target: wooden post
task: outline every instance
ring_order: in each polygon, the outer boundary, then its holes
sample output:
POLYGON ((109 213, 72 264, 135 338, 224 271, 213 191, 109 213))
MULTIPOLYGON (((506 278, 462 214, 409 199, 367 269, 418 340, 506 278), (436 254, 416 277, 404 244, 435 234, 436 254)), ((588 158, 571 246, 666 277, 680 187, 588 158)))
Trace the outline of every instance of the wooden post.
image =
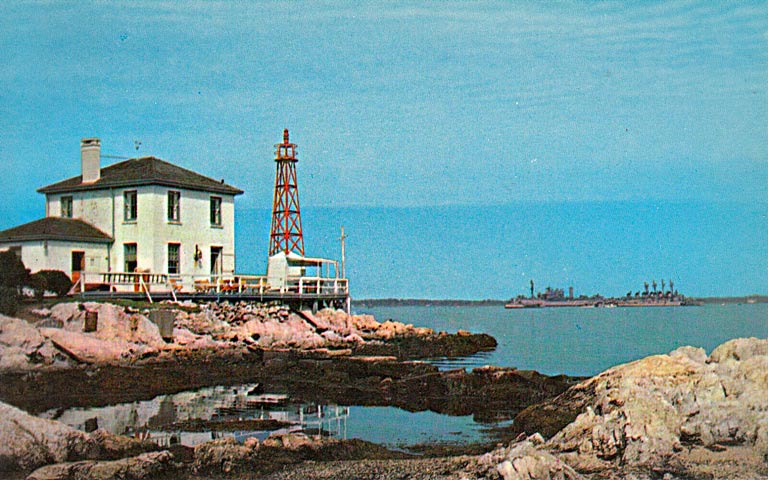
POLYGON ((341 235, 340 239, 341 243, 341 276, 342 278, 346 278, 345 271, 345 240, 347 237, 345 234, 343 225, 342 227, 341 225, 341 235))

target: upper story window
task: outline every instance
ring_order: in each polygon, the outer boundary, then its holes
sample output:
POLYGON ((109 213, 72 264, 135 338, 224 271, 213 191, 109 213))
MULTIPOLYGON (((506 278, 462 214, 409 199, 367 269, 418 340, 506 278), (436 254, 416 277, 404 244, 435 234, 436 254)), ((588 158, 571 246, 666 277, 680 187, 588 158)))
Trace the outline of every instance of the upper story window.
POLYGON ((168 191, 168 201, 167 218, 169 222, 180 222, 180 191, 168 191))
POLYGON ((211 225, 216 226, 222 226, 222 214, 221 210, 222 206, 222 197, 210 197, 210 221, 211 225))
POLYGON ((61 218, 73 218, 73 196, 62 196, 60 200, 61 212, 61 218))
POLYGON ((137 190, 124 191, 124 221, 137 221, 137 190))

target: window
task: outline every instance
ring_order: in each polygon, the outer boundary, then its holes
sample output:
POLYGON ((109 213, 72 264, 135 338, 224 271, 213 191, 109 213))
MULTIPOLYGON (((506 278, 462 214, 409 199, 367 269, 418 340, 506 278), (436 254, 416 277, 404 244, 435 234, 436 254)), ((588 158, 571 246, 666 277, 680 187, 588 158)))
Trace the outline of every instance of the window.
POLYGON ((129 191, 124 191, 124 221, 137 221, 137 191, 133 190, 129 191))
POLYGON ((219 247, 212 246, 210 249, 210 271, 211 275, 217 275, 221 274, 222 270, 222 266, 221 262, 222 258, 222 252, 223 248, 219 247))
POLYGON ((61 218, 72 218, 73 214, 73 196, 62 196, 60 200, 61 210, 61 218))
POLYGON ((211 225, 216 226, 222 226, 222 216, 221 212, 222 202, 222 197, 210 197, 210 221, 211 225))
POLYGON ((168 243, 168 274, 180 274, 180 244, 176 243, 168 243))
POLYGON ((125 243, 124 246, 124 254, 125 268, 125 272, 134 272, 137 267, 137 243, 125 243))
POLYGON ((167 217, 169 222, 180 222, 180 192, 176 191, 168 191, 168 213, 167 217))

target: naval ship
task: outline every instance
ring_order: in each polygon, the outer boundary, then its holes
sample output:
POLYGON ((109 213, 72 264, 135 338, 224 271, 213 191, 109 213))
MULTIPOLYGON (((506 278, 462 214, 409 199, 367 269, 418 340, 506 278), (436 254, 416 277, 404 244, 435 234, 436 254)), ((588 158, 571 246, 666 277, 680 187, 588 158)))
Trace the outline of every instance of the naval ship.
POLYGON ((539 292, 534 295, 534 283, 531 279, 530 286, 530 298, 522 295, 510 300, 505 304, 505 308, 511 309, 524 308, 563 307, 603 308, 618 307, 672 307, 688 305, 685 296, 674 290, 674 283, 670 279, 668 291, 666 282, 662 279, 660 291, 655 279, 651 284, 644 282, 644 290, 634 292, 630 291, 623 297, 604 297, 600 295, 574 297, 573 287, 569 287, 569 292, 567 297, 563 289, 554 289, 547 287, 544 292, 539 292))

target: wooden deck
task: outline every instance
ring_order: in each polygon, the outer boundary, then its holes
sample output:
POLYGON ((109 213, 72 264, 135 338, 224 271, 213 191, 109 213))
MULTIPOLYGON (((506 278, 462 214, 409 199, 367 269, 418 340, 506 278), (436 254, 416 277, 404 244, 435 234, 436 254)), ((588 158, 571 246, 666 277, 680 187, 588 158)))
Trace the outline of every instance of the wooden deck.
POLYGON ((276 302, 297 307, 301 309, 310 308, 314 310, 325 307, 349 309, 348 279, 321 277, 302 277, 290 278, 286 285, 279 289, 272 289, 264 276, 242 275, 212 276, 177 276, 165 274, 113 272, 105 273, 84 273, 69 294, 85 300, 112 299, 125 299, 150 302, 163 301, 221 302, 225 301, 234 302, 270 303, 276 302))

